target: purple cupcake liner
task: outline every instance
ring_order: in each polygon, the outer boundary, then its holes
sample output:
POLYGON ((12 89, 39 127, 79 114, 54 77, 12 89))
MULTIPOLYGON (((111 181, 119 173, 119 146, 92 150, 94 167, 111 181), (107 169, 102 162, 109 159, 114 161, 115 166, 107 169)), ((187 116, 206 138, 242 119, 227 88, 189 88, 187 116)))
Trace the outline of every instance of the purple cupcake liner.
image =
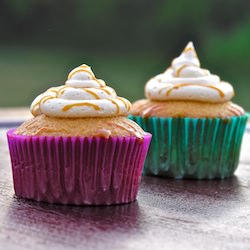
POLYGON ((136 198, 143 167, 149 145, 152 136, 146 132, 144 139, 141 140, 135 137, 111 137, 107 139, 100 137, 66 137, 44 136, 26 136, 14 134, 14 130, 9 130, 7 134, 11 161, 15 193, 17 197, 52 203, 83 205, 106 205, 133 202, 136 198))

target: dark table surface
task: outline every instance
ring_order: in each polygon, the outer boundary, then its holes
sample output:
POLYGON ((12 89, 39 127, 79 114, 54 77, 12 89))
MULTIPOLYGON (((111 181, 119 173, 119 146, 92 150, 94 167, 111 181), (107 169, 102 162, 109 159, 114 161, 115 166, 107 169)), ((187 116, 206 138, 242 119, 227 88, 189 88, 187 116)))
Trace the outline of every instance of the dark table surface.
POLYGON ((152 177, 143 177, 137 201, 127 205, 103 207, 85 207, 52 205, 14 198, 10 162, 5 135, 6 129, 0 128, 0 248, 9 250, 16 249, 20 250, 29 249, 35 250, 46 249, 108 249, 134 249, 138 250, 159 249, 250 249, 250 131, 246 131, 243 142, 240 164, 234 177, 229 179, 208 181, 184 180, 176 180, 152 177))

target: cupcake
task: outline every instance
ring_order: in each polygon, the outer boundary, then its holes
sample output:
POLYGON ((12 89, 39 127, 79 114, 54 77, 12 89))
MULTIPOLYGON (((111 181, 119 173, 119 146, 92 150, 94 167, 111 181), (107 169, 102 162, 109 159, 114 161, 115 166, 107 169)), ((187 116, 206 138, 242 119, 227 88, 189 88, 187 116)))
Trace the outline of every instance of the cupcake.
POLYGON ((172 62, 170 67, 163 73, 158 75, 147 82, 145 88, 145 94, 147 99, 137 101, 132 106, 130 119, 134 120, 153 136, 147 159, 145 163, 144 174, 151 175, 166 176, 180 179, 184 178, 203 179, 225 178, 233 175, 238 165, 241 143, 247 119, 247 116, 241 107, 231 102, 234 92, 233 87, 228 83, 223 81, 216 75, 212 74, 207 70, 200 67, 200 63, 192 42, 189 42, 179 57, 175 58, 172 62))
POLYGON ((146 133, 134 122, 126 118, 131 106, 129 101, 122 97, 118 97, 113 88, 107 86, 103 80, 97 79, 88 65, 81 65, 70 72, 65 85, 51 88, 36 98, 31 105, 32 119, 25 122, 19 127, 7 133, 12 166, 15 193, 17 197, 52 203, 83 205, 106 205, 133 202, 136 198, 145 158, 151 138, 150 134, 146 133))

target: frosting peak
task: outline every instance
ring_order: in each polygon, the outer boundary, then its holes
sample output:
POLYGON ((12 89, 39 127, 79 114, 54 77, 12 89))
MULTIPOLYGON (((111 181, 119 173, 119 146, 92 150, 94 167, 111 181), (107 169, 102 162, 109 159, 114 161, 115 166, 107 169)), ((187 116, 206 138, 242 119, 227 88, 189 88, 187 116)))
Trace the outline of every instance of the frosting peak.
POLYGON ((72 117, 76 118, 85 117, 96 117, 119 116, 126 116, 130 110, 131 104, 127 99, 117 96, 115 90, 105 85, 107 84, 101 79, 97 79, 91 69, 88 65, 84 64, 74 69, 69 73, 68 78, 64 85, 57 87, 53 87, 37 97, 31 104, 31 111, 34 116, 42 114, 55 117, 72 117))
POLYGON ((216 102, 224 102, 229 100, 233 97, 234 93, 233 87, 228 83, 220 80, 220 78, 216 75, 211 74, 209 70, 203 69, 200 66, 200 62, 192 42, 189 42, 179 57, 175 58, 172 62, 170 67, 163 73, 155 77, 146 83, 145 94, 149 99, 154 100, 189 100, 193 101, 216 102))
POLYGON ((178 77, 184 67, 191 66, 200 67, 200 62, 197 56, 197 54, 194 47, 192 42, 189 42, 185 48, 180 56, 176 58, 172 61, 172 67, 174 71, 174 75, 178 77))
POLYGON ((100 79, 96 79, 95 75, 94 74, 89 66, 85 64, 82 64, 82 65, 74 69, 70 72, 68 76, 68 80, 66 81, 65 85, 73 87, 98 87, 96 88, 101 87, 107 86, 106 85, 104 81, 100 79))

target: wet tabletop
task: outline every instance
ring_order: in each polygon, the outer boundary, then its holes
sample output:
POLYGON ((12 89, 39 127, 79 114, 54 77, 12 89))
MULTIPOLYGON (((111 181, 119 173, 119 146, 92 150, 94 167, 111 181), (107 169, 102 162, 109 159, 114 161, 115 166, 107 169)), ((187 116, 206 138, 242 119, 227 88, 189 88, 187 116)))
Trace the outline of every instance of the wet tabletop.
POLYGON ((208 181, 178 180, 143 176, 137 201, 127 205, 120 205, 105 207, 83 207, 54 205, 17 199, 13 194, 13 189, 10 162, 5 134, 6 130, 2 125, 0 131, 0 249, 37 250, 44 249, 96 249, 118 250, 129 249, 142 250, 154 249, 250 249, 250 130, 245 133, 242 149, 240 164, 234 177, 229 179, 208 181))

